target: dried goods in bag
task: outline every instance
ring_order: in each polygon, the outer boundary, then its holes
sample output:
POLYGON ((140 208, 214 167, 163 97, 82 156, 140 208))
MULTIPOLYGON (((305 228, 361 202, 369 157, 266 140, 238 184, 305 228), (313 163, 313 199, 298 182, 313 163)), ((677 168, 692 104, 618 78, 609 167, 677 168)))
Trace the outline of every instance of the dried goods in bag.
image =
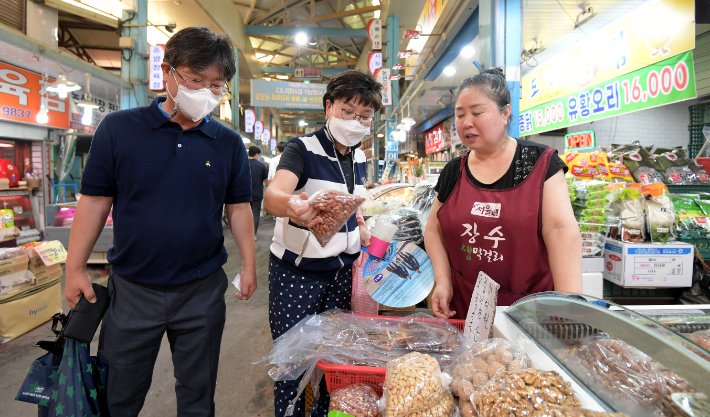
POLYGON ((381 415, 378 405, 377 406, 378 397, 373 388, 364 384, 354 384, 341 388, 334 391, 330 394, 330 400, 329 411, 338 411, 349 414, 354 417, 380 417, 381 415))
POLYGON ((609 198, 613 202, 614 217, 621 221, 620 240, 634 243, 639 242, 644 240, 644 230, 645 222, 643 206, 643 196, 638 185, 632 188, 629 184, 627 187, 613 190, 609 198))
POLYGON ((556 371, 542 371, 536 368, 531 368, 516 372, 506 371, 499 374, 480 390, 474 393, 472 402, 480 417, 517 416, 532 416, 534 412, 544 406, 553 405, 567 407, 580 407, 581 403, 575 399, 570 383, 565 381, 556 371))
POLYGON ((692 199, 688 199, 673 195, 671 198, 675 209, 676 217, 676 234, 679 239, 694 239, 707 237, 710 233, 710 226, 704 213, 698 205, 692 199))
POLYGON ((710 351, 710 330, 703 330, 697 331, 686 335, 686 337, 697 344, 705 349, 710 351))
POLYGON ((580 342, 578 345, 553 351, 554 355, 574 374, 581 380, 601 399, 615 409, 629 414, 655 416, 674 416, 678 415, 671 397, 672 393, 682 392, 693 393, 698 392, 676 374, 642 352, 627 343, 604 334, 598 334, 580 342))
POLYGON ((386 410, 386 417, 404 417, 416 412, 425 411, 439 404, 444 394, 444 389, 441 378, 441 373, 438 362, 429 355, 414 352, 399 358, 388 362, 385 386, 386 410))
POLYGON ((325 247, 355 213, 360 205, 365 201, 364 197, 349 194, 334 190, 320 190, 312 195, 308 200, 302 200, 296 197, 290 199, 290 203, 297 205, 309 204, 320 213, 317 214, 323 221, 310 228, 313 235, 321 246, 325 247))
POLYGON ((667 181, 665 175, 662 173, 663 169, 647 150, 641 147, 632 149, 621 154, 621 157, 624 165, 626 166, 633 176, 635 181, 642 184, 648 184, 667 181))
POLYGON ((659 183, 642 186, 642 192, 644 195, 644 206, 647 217, 647 221, 652 243, 660 242, 663 243, 674 237, 676 216, 675 212, 675 208, 671 200, 669 191, 664 184, 659 183))
POLYGON ((586 409, 569 407, 550 406, 546 406, 541 409, 534 412, 531 416, 534 417, 629 417, 623 413, 619 413, 599 411, 594 411, 586 409))

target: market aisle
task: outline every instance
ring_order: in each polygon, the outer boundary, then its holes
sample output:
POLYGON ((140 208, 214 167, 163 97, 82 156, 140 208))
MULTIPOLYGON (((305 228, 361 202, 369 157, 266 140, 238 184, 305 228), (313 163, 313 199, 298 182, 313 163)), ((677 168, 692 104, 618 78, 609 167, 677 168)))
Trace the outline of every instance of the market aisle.
MULTIPOLYGON (((268 217, 262 218, 256 243, 258 288, 252 299, 247 302, 241 302, 234 297, 235 290, 231 284, 226 294, 227 315, 221 353, 216 400, 217 416, 262 417, 273 416, 273 381, 267 376, 267 366, 251 365, 271 349, 271 339, 268 320, 268 263, 269 247, 273 233, 274 221, 268 217)), ((49 325, 44 325, 0 347, 0 417, 33 417, 37 415, 36 406, 13 400, 32 361, 43 352, 38 348, 32 347, 33 343, 52 334, 49 325)), ((154 372, 153 383, 140 417, 176 416, 173 369, 167 338, 164 338, 154 372)), ((229 254, 229 261, 224 267, 231 281, 241 269, 241 261, 230 233, 225 229, 225 245, 229 254)), ((97 282, 105 285, 108 278, 108 271, 94 267, 91 272, 97 282)), ((94 354, 98 345, 98 331, 91 348, 94 354)), ((69 310, 65 300, 63 309, 69 310)))

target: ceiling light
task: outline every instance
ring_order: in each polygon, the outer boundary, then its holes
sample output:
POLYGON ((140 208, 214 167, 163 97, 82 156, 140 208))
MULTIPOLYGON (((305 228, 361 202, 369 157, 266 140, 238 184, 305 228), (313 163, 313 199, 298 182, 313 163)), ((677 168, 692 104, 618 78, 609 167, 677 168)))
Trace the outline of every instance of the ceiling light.
POLYGON ((402 119, 402 123, 409 126, 416 124, 416 120, 410 117, 407 117, 402 119))
POLYGON ((242 137, 243 143, 247 144, 251 143, 251 140, 243 136, 242 137))
POLYGON ((36 121, 41 124, 45 124, 49 121, 47 108, 42 103, 39 113, 37 114, 36 121))
POLYGON ((466 58, 471 58, 474 56, 475 52, 474 48, 470 46, 466 46, 462 49, 461 54, 462 56, 466 58))
POLYGON ((383 133, 379 133, 378 132, 377 137, 380 138, 384 137, 384 134, 383 133))
POLYGON ((298 126, 306 126, 309 124, 303 120, 300 120, 298 124, 300 125, 298 126))
POLYGON ((404 125, 403 129, 408 132, 409 130, 410 132, 411 125, 407 124, 404 124, 404 125))
POLYGON ((264 77, 264 80, 269 81, 271 81, 271 77, 264 77))
POLYGON ((403 130, 405 128, 405 124, 401 123, 399 123, 398 125, 397 123, 396 129, 403 130))
POLYGON ((46 90, 50 92, 57 93, 60 98, 66 98, 69 91, 70 92, 80 90, 81 88, 79 84, 75 82, 68 80, 61 71, 56 81, 51 83, 47 85, 46 90))
POLYGON ((0 148, 10 148, 14 147, 14 145, 9 143, 4 142, 0 142, 0 148))
POLYGON ((447 95, 442 95, 437 101, 436 103, 439 107, 444 108, 448 106, 451 103, 452 97, 447 95))
POLYGON ((296 43, 302 45, 306 44, 307 41, 308 43, 308 37, 305 33, 301 32, 296 35, 295 40, 296 43))
POLYGON ((444 68, 443 73, 448 76, 451 76, 455 74, 456 72, 455 68, 451 66, 448 66, 444 68))
POLYGON ((263 62, 268 61, 272 59, 273 55, 265 55, 256 59, 263 62))
POLYGON ((277 75, 276 78, 280 79, 285 80, 289 79, 289 76, 287 75, 277 75))
POLYGON ((314 36, 310 38, 308 42, 310 46, 316 46, 318 43, 318 38, 314 36))
POLYGON ((374 17, 375 19, 379 19, 380 17, 380 10, 375 10, 374 13, 374 17))

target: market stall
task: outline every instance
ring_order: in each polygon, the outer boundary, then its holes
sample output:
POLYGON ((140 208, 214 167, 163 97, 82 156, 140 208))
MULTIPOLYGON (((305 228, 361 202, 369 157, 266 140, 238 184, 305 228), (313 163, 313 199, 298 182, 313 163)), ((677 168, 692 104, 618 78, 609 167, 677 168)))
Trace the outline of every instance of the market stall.
POLYGON ((540 293, 521 300, 510 307, 497 307, 490 335, 470 332, 471 321, 437 319, 420 314, 401 318, 362 316, 336 310, 306 318, 276 342, 272 351, 263 359, 273 365, 269 375, 276 380, 292 378, 304 373, 307 379, 316 368, 322 371, 331 396, 330 408, 353 415, 378 416, 382 409, 389 416, 421 415, 453 416, 455 404, 463 416, 606 416, 613 412, 615 416, 702 416, 710 414, 710 378, 710 353, 707 349, 709 304, 690 310, 638 308, 638 312, 590 297, 568 296, 557 293, 540 293), (352 398, 354 392, 365 392, 364 397, 352 398), (662 325, 650 318, 666 317, 662 325), (380 408, 372 406, 379 398, 380 408))

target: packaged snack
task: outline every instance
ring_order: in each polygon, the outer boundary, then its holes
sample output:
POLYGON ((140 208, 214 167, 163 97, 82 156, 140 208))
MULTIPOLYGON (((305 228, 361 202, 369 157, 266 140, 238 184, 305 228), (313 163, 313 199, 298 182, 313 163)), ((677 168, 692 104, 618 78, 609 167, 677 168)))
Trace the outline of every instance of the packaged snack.
POLYGON ((632 174, 635 181, 642 184, 649 184, 659 182, 664 182, 666 178, 661 171, 663 171, 661 167, 644 148, 636 148, 623 153, 621 156, 624 164, 632 174))
POLYGON ((676 215, 676 236, 681 239, 694 239, 707 237, 710 233, 710 226, 704 213, 693 199, 687 199, 672 195, 671 200, 674 206, 676 215))
POLYGON ((609 201, 605 198, 598 198, 600 199, 586 200, 581 200, 580 202, 583 206, 583 207, 592 209, 593 208, 603 208, 609 205, 609 201))
POLYGON ((628 168, 619 162, 611 163, 611 161, 608 165, 610 180, 613 183, 633 183, 634 180, 628 168))
POLYGON ((710 330, 701 330, 690 334, 686 335, 686 337, 700 346, 709 351, 710 351, 710 330))
POLYGON ((568 407, 550 406, 546 406, 534 412, 529 416, 534 417, 628 417, 626 414, 609 412, 592 411, 587 409, 568 407))
POLYGON ((354 384, 334 391, 330 394, 330 400, 329 411, 339 411, 355 417, 380 417, 381 414, 377 404, 378 397, 374 389, 367 385, 363 384, 354 384))
POLYGON ((473 404, 480 417, 517 416, 527 416, 547 405, 553 405, 567 407, 580 407, 581 403, 576 400, 569 383, 564 381, 556 371, 546 372, 532 367, 521 371, 514 372, 506 371, 499 374, 482 389, 473 394, 473 404))
POLYGON ((565 174, 565 178, 568 186, 572 185, 577 179, 577 177, 576 177, 568 172, 568 173, 565 174))
POLYGON ((582 341, 578 344, 556 350, 552 353, 573 373, 583 380, 590 389, 611 407, 622 412, 634 415, 653 416, 678 416, 671 398, 671 393, 693 393, 697 391, 681 378, 639 350, 625 342, 601 333, 582 341))
POLYGON ((578 208, 574 210, 575 214, 575 215, 581 218, 583 217, 598 216, 603 216, 610 211, 609 210, 608 208, 594 208, 588 209, 582 208, 578 208))
POLYGON ((452 393, 462 398, 469 399, 473 392, 482 388, 497 374, 504 371, 517 371, 531 367, 531 360, 520 346, 503 339, 494 338, 485 340, 474 345, 471 349, 466 351, 459 356, 450 372, 452 377, 451 388, 452 393))
POLYGON ((587 153, 565 152, 565 160, 569 168, 569 173, 576 177, 584 179, 593 179, 597 174, 598 154, 594 153, 587 153))
POLYGON ((2 209, 4 210, 0 210, 0 214, 1 214, 3 218, 3 222, 6 228, 14 227, 14 214, 13 210, 9 209, 2 209))
POLYGON ((432 408, 441 402, 444 392, 441 380, 441 373, 438 362, 429 355, 414 352, 400 358, 387 362, 386 386, 386 417, 402 417, 432 408))
POLYGON ((579 221, 583 223, 596 224, 602 224, 606 223, 607 219, 603 216, 584 216, 586 217, 581 217, 579 221))
POLYGON ((309 204, 319 211, 318 215, 324 221, 312 226, 311 231, 316 239, 322 247, 325 247, 329 242, 340 230, 363 202, 366 198, 349 194, 334 190, 320 190, 312 195, 308 200, 303 200, 296 198, 291 198, 291 202, 298 205, 309 204))
POLYGON ((643 194, 636 188, 627 187, 614 190, 610 195, 613 200, 614 216, 621 220, 621 233, 620 240, 634 243, 639 242, 644 240, 644 227, 645 223, 643 207, 643 194))
POLYGON ((698 200, 695 200, 696 205, 700 208, 703 213, 705 217, 707 222, 710 217, 710 201, 701 199, 696 199, 698 200))
POLYGON ((691 160, 688 165, 692 171, 696 174, 699 183, 704 184, 710 184, 710 176, 703 166, 695 160, 691 160))
POLYGON ((450 417, 454 415, 455 407, 455 402, 452 394, 448 392, 444 392, 441 399, 439 403, 432 407, 428 409, 421 411, 412 413, 405 416, 407 417, 450 417))
POLYGON ((676 215, 674 206, 670 198, 669 192, 664 184, 658 183, 646 185, 641 188, 644 195, 644 206, 647 218, 648 228, 650 232, 651 242, 655 243, 659 242, 663 243, 674 237, 676 215))
POLYGON ((595 176, 595 179, 607 182, 611 182, 611 177, 609 172, 609 168, 608 166, 609 162, 605 153, 595 153, 597 156, 597 172, 595 176))
POLYGON ((656 160, 665 171, 668 178, 668 183, 676 185, 691 185, 696 184, 699 182, 696 174, 691 169, 689 165, 691 164, 684 150, 682 149, 674 149, 674 150, 658 154, 656 160))

